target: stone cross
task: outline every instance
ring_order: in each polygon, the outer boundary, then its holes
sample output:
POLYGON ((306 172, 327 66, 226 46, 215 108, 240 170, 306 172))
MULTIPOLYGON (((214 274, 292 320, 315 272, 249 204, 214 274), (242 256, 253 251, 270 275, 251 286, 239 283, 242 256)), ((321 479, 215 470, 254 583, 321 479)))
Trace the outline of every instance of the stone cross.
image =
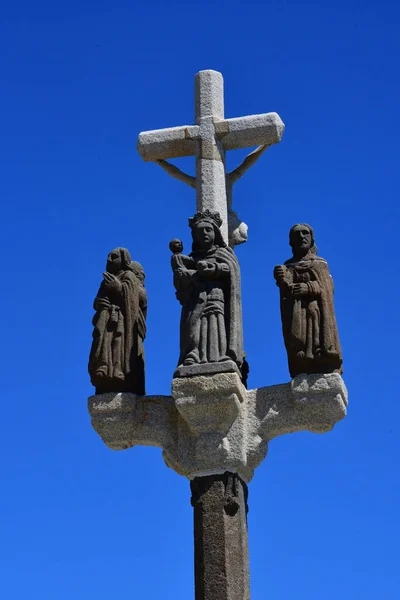
POLYGON ((221 228, 225 241, 233 245, 245 241, 247 227, 240 229, 236 214, 230 211, 231 230, 228 234, 228 213, 232 200, 232 185, 258 158, 266 148, 280 141, 284 130, 284 125, 278 114, 274 112, 230 119, 224 119, 223 77, 221 73, 213 70, 205 70, 199 72, 195 77, 195 125, 191 125, 141 132, 138 139, 138 151, 144 160, 157 162, 171 175, 196 188, 196 205, 198 211, 210 210, 220 212, 223 224, 221 228), (225 161, 226 150, 258 146, 256 151, 250 154, 241 165, 230 174, 226 174, 225 161), (196 177, 190 177, 164 159, 193 155, 196 157, 196 177))

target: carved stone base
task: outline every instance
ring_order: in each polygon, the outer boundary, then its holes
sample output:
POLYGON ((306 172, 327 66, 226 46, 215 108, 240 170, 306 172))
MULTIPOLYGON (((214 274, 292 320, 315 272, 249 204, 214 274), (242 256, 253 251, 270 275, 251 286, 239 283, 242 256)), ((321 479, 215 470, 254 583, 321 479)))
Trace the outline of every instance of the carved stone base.
MULTIPOLYGON (((239 376, 235 373, 220 373, 215 375, 193 377, 173 380, 172 391, 176 407, 187 426, 188 431, 182 430, 178 436, 178 455, 172 456, 165 456, 166 461, 177 460, 187 473, 190 479, 210 473, 229 471, 242 474, 243 470, 242 466, 246 461, 246 451, 244 438, 246 434, 246 390, 242 384, 239 376)), ((243 478, 248 481, 248 476, 243 478)))
POLYGON ((261 388, 247 391, 236 373, 220 373, 174 379, 172 385, 172 396, 137 396, 127 393, 95 395, 89 398, 89 410, 94 428, 109 448, 118 450, 138 445, 151 445, 163 448, 163 456, 166 463, 178 473, 190 479, 227 472, 237 473, 247 483, 252 479, 255 469, 266 456, 269 441, 280 435, 306 430, 316 433, 329 432, 338 421, 346 417, 347 391, 341 376, 337 373, 308 375, 299 375, 289 383, 261 388))
POLYGON ((240 376, 240 371, 235 362, 228 360, 229 361, 210 363, 198 363, 191 365, 180 365, 175 371, 173 377, 176 378, 189 377, 205 375, 213 375, 219 373, 236 373, 240 376))

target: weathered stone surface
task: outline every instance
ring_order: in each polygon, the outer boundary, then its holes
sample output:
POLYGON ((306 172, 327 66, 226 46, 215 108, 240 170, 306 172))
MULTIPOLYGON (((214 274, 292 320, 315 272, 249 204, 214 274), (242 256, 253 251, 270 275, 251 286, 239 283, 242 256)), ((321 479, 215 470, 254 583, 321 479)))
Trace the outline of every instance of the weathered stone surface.
POLYGON ((191 483, 192 499, 194 510, 195 566, 195 600, 250 600, 248 560, 247 508, 247 485, 235 474, 226 472, 222 474, 195 478, 191 483))
POLYGON ((129 393, 107 393, 91 396, 88 400, 88 407, 93 427, 108 447, 113 450, 123 450, 137 445, 152 446, 167 448, 174 444, 177 433, 177 423, 178 415, 174 405, 173 397, 167 396, 139 396, 129 393))
POLYGON ((200 119, 207 117, 213 117, 216 119, 224 119, 224 86, 222 74, 214 70, 203 70, 195 75, 195 113, 196 123, 199 123, 200 119))
POLYGON ((234 248, 236 246, 246 242, 248 238, 248 228, 247 224, 242 221, 239 218, 236 212, 229 208, 228 213, 228 223, 229 243, 230 247, 234 248))
POLYGON ((144 285, 144 271, 139 263, 132 261, 128 250, 124 248, 117 248, 109 253, 105 273, 94 303, 95 315, 93 319, 93 340, 89 361, 89 373, 97 394, 112 392, 131 392, 142 395, 145 393, 145 368, 143 343, 146 333, 147 297, 144 285))
POLYGON ((168 464, 171 457, 174 462, 179 462, 181 468, 190 474, 190 478, 213 473, 220 473, 227 470, 242 473, 246 459, 246 448, 244 442, 246 426, 246 390, 242 384, 238 375, 234 373, 224 373, 212 376, 204 376, 173 380, 172 391, 176 407, 187 427, 183 435, 178 435, 178 455, 173 456, 171 452, 165 458, 168 464))
POLYGON ((348 394, 342 378, 339 374, 335 373, 321 375, 319 374, 307 374, 303 373, 295 377, 291 383, 292 391, 296 398, 296 402, 308 402, 314 397, 318 401, 321 397, 327 393, 340 396, 346 407, 348 404, 348 394))
POLYGON ((283 335, 288 357, 289 370, 292 377, 304 373, 321 373, 342 372, 342 357, 334 309, 333 294, 333 283, 326 260, 317 256, 313 228, 306 224, 297 224, 290 229, 289 240, 294 256, 283 264, 275 267, 274 274, 280 293, 283 335))
POLYGON ((222 218, 221 229, 222 237, 226 243, 229 237, 228 232, 227 198, 226 189, 225 164, 225 151, 222 144, 215 134, 213 116, 199 118, 200 128, 200 139, 198 151, 196 158, 196 205, 197 211, 202 212, 206 210, 218 212, 222 218))
POLYGON ((182 365, 177 368, 174 373, 174 378, 185 377, 190 377, 202 375, 207 375, 219 373, 229 372, 236 373, 241 376, 241 372, 237 364, 230 360, 222 362, 200 363, 186 366, 182 365))
POLYGON ((201 376, 188 379, 177 379, 173 381, 172 390, 176 408, 187 423, 191 431, 196 435, 213 432, 226 436, 240 413, 242 404, 246 398, 246 391, 235 373, 227 373, 214 376, 201 376))
POLYGON ((206 211, 197 213, 189 221, 193 237, 192 252, 188 257, 180 252, 181 245, 172 241, 174 254, 171 259, 177 298, 183 306, 180 325, 180 355, 174 377, 184 377, 209 373, 232 371, 240 372, 244 360, 241 299, 239 264, 234 253, 225 243, 221 234, 221 219, 219 213, 206 211))
POLYGON ((169 174, 196 189, 196 205, 198 211, 210 210, 219 212, 222 218, 222 235, 225 241, 233 245, 247 241, 247 227, 233 212, 229 221, 227 210, 231 211, 232 195, 232 186, 262 154, 266 148, 280 141, 283 133, 284 126, 277 113, 270 113, 231 119, 224 119, 223 74, 212 70, 199 71, 195 78, 195 119, 196 125, 149 131, 140 133, 137 148, 143 159, 155 161, 169 174), (240 166, 228 175, 225 168, 225 151, 232 149, 258 145, 262 145, 247 157, 240 166), (165 159, 191 155, 196 156, 196 178, 183 172, 176 166, 168 163, 165 159), (231 229, 227 231, 230 223, 231 229))
POLYGON ((167 129, 152 130, 140 133, 139 135, 137 148, 144 161, 154 161, 167 157, 172 158, 195 155, 196 149, 196 143, 199 136, 199 126, 187 126, 175 127, 167 129))
POLYGON ((96 395, 89 398, 89 410, 94 428, 109 448, 123 449, 138 445, 151 445, 163 448, 164 461, 178 473, 191 479, 214 474, 222 474, 226 471, 237 473, 246 482, 250 481, 256 468, 266 456, 269 441, 280 435, 306 430, 317 433, 327 432, 346 415, 347 392, 340 374, 300 375, 288 383, 251 390, 246 390, 236 372, 222 374, 173 379, 172 396, 150 396, 140 397, 128 393, 96 395))
POLYGON ((284 434, 307 430, 317 434, 330 431, 336 423, 346 416, 347 396, 347 391, 342 378, 338 373, 331 374, 311 375, 302 374, 294 378, 290 383, 256 389, 248 391, 249 413, 249 421, 254 420, 252 429, 257 431, 264 441, 268 442, 274 438, 284 434))
POLYGON ((280 142, 282 138, 284 129, 284 124, 277 113, 272 112, 269 113, 229 119, 215 123, 215 130, 217 135, 221 140, 225 150, 255 146, 260 145, 271 145, 280 142))

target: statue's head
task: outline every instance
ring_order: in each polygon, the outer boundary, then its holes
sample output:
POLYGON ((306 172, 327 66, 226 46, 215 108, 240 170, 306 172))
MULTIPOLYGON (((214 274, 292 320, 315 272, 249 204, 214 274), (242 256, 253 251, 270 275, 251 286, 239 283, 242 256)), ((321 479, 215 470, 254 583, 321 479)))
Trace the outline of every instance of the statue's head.
POLYGON ((183 244, 181 240, 177 238, 174 238, 169 244, 169 248, 173 254, 178 254, 183 252, 183 244))
POLYGON ((206 251, 215 246, 222 247, 226 246, 221 233, 220 228, 222 221, 218 212, 213 212, 207 209, 205 212, 197 212, 193 217, 189 219, 189 225, 192 230, 192 236, 193 240, 192 249, 193 251, 200 250, 206 251))
POLYGON ((131 257, 129 251, 125 248, 118 247, 120 248, 116 248, 109 253, 107 260, 106 271, 112 274, 117 275, 120 271, 131 270, 131 257))
POLYGON ((311 226, 307 224, 302 223, 296 224, 290 229, 289 236, 289 243, 292 248, 293 252, 293 256, 298 257, 304 256, 308 253, 317 254, 317 248, 315 244, 314 236, 314 232, 311 226))
POLYGON ((135 261, 131 261, 130 266, 130 268, 133 272, 141 284, 144 286, 145 276, 145 274, 142 266, 139 262, 135 261))

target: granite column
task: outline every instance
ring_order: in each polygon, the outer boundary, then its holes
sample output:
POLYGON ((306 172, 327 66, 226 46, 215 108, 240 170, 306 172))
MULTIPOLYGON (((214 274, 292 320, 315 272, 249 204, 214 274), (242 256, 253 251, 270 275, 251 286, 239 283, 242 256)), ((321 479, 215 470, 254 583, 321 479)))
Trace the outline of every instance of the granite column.
POLYGON ((237 474, 226 472, 222 474, 198 477, 191 481, 192 503, 194 510, 195 570, 195 600, 250 600, 247 522, 247 486, 237 474))

